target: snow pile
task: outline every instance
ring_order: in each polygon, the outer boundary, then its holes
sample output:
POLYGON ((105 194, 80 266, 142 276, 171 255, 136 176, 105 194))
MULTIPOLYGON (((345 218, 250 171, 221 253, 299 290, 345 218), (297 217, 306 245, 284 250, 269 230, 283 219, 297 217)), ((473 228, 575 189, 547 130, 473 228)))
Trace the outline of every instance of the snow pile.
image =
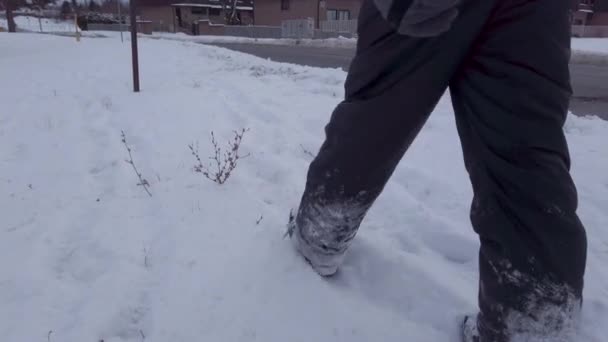
MULTIPOLYGON (((32 16, 16 16, 14 19, 18 30, 22 31, 51 33, 62 32, 75 32, 76 26, 73 20, 59 20, 48 18, 40 18, 32 16)), ((6 19, 0 17, 0 26, 6 29, 9 27, 6 19)))
MULTIPOLYGON (((0 231, 0 340, 8 342, 35 341, 144 341, 148 342, 213 341, 377 341, 456 342, 460 315, 475 311, 477 284, 477 241, 467 219, 471 190, 464 168, 448 95, 442 101, 367 218, 340 274, 332 280, 320 279, 282 237, 290 208, 299 201, 311 155, 322 142, 324 124, 343 94, 344 72, 280 64, 210 46, 161 40, 141 40, 140 47, 142 93, 131 93, 130 46, 115 39, 72 39, 46 35, 0 34, 0 104, 0 206, 2 213, 0 231), (214 153, 208 135, 213 129, 221 147, 240 128, 250 128, 243 139, 242 154, 248 153, 227 183, 219 187, 191 170, 196 161, 186 146, 197 141, 202 159, 214 153), (138 169, 150 184, 151 198, 144 192, 126 159, 128 154, 119 137, 124 129, 138 169)), ((580 216, 588 229, 589 253, 582 342, 602 342, 608 333, 608 193, 607 122, 598 119, 569 117, 566 127, 573 156, 573 173, 580 190, 580 216)))
POLYGON ((576 51, 582 51, 600 54, 608 54, 608 38, 572 38, 572 49, 576 51))
POLYGON ((187 41, 210 44, 219 43, 259 44, 266 45, 298 45, 314 47, 350 48, 355 48, 357 40, 354 38, 345 38, 345 37, 321 39, 292 39, 284 38, 280 39, 260 38, 235 37, 229 36, 207 36, 203 35, 199 36, 192 36, 181 33, 175 33, 155 32, 152 37, 170 40, 183 41, 187 41))

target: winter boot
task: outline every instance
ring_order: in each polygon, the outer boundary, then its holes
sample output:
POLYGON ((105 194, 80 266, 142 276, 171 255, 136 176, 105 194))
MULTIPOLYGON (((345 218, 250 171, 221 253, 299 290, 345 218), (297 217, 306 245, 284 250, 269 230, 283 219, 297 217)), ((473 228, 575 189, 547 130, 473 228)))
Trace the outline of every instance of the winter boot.
POLYGON ((285 236, 289 236, 295 248, 298 252, 312 267, 318 274, 324 277, 328 277, 334 275, 337 271, 343 257, 342 255, 333 255, 325 253, 321 250, 313 246, 303 238, 300 231, 297 226, 293 212, 291 212, 285 236))
POLYGON ((462 342, 480 342, 480 338, 478 334, 476 316, 466 316, 463 322, 462 327, 462 342))

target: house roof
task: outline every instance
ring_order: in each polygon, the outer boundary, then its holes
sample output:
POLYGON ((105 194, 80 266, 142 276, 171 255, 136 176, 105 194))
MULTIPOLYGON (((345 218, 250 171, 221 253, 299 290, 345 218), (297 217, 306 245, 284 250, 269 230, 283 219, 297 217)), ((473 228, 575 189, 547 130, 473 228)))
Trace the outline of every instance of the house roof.
MULTIPOLYGON (((187 4, 192 7, 197 6, 201 7, 222 8, 224 4, 229 2, 229 0, 186 0, 188 1, 180 0, 140 0, 137 4, 141 7, 159 7, 177 5, 175 4, 183 5, 187 4)), ((253 0, 237 0, 237 8, 240 7, 253 9, 253 0)))
MULTIPOLYGON (((608 0, 594 0, 592 5, 587 5, 594 10, 592 11, 594 12, 607 12, 608 10, 608 0)), ((580 10, 581 4, 583 4, 582 0, 571 0, 572 2, 572 9, 576 10, 580 10)))

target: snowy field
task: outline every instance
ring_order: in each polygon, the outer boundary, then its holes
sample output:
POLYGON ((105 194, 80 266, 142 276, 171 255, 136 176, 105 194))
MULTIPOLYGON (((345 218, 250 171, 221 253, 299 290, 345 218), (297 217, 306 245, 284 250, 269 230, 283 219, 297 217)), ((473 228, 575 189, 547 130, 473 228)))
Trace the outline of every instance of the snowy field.
MULTIPOLYGON (((305 150, 314 152, 322 142, 323 128, 334 106, 341 100, 345 75, 342 71, 280 64, 210 46, 184 42, 144 39, 140 41, 142 93, 131 93, 130 45, 115 39, 74 39, 45 35, 0 33, 0 239, 0 342, 57 341, 142 342, 242 341, 457 342, 457 328, 461 315, 476 311, 477 240, 467 219, 471 190, 464 168, 449 98, 445 96, 366 220, 341 272, 331 280, 321 279, 297 256, 283 236, 290 208, 298 203, 311 157, 305 150), (195 161, 187 146, 197 141, 203 160, 214 152, 208 134, 213 130, 221 146, 240 128, 249 128, 240 149, 251 156, 241 160, 229 181, 220 187, 192 171, 195 161), (124 129, 136 166, 150 185, 151 198, 145 193, 127 160, 128 154, 120 139, 124 129)), ((573 173, 580 192, 580 215, 588 230, 589 252, 582 333, 577 342, 605 342, 608 335, 608 173, 608 122, 592 117, 569 117, 566 127, 573 159, 573 173)))

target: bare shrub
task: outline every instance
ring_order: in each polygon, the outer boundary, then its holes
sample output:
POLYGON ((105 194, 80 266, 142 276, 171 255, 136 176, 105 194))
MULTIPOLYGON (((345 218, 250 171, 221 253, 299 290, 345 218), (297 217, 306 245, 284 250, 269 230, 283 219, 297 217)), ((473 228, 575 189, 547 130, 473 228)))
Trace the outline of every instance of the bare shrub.
POLYGON ((189 148, 192 154, 196 159, 197 162, 194 166, 194 172, 201 173, 208 179, 220 185, 225 183, 236 169, 238 161, 249 156, 249 154, 244 155, 240 155, 239 152, 244 134, 250 129, 241 129, 241 131, 234 131, 234 138, 228 142, 228 148, 223 151, 218 144, 213 131, 211 133, 211 139, 214 149, 214 156, 207 158, 213 161, 207 165, 204 165, 200 157, 198 150, 198 143, 196 147, 192 144, 188 145, 189 148))

